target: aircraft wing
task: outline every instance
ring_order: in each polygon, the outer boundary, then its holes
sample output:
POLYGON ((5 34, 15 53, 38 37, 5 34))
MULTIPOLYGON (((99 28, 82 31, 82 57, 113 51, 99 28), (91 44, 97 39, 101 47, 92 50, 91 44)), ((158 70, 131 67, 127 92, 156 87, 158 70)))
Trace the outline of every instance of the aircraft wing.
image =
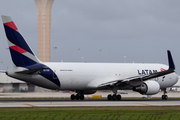
POLYGON ((167 53, 168 55, 169 69, 167 70, 158 72, 150 74, 151 75, 142 75, 130 77, 122 80, 117 80, 101 84, 98 86, 99 88, 111 86, 118 86, 123 83, 125 83, 131 86, 137 86, 142 84, 143 82, 144 81, 158 77, 162 76, 175 72, 174 69, 175 71, 175 67, 172 57, 171 53, 168 49, 167 53))
POLYGON ((6 73, 6 70, 0 70, 0 73, 6 73))

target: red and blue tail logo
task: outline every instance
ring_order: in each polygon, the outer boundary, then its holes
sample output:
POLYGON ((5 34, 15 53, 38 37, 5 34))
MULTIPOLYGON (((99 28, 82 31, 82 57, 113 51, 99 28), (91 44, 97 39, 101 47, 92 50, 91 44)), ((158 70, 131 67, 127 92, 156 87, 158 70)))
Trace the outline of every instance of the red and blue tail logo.
POLYGON ((12 20, 11 17, 7 16, 2 16, 2 18, 6 35, 8 40, 9 47, 12 59, 12 60, 17 67, 24 67, 30 70, 30 72, 34 71, 39 70, 42 68, 47 68, 45 69, 49 71, 48 73, 43 70, 40 71, 40 73, 37 73, 40 75, 54 83, 60 87, 60 82, 55 73, 48 67, 40 62, 39 60, 32 51, 28 45, 23 37, 18 30, 18 29, 12 20), (57 79, 53 79, 53 75, 57 78, 57 79))
POLYGON ((12 60, 17 67, 22 67, 29 66, 40 62, 39 61, 38 59, 32 51, 26 42, 23 37, 18 30, 18 29, 14 23, 9 16, 2 16, 2 18, 4 26, 5 31, 8 41, 10 51, 12 59, 12 60))

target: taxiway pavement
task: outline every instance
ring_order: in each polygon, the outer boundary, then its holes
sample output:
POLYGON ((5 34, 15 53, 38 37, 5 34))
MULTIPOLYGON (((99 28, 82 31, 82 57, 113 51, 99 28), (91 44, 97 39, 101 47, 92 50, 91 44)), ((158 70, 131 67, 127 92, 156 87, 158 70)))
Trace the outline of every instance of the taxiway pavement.
MULTIPOLYGON (((85 96, 85 100, 83 101, 74 101, 68 100, 71 94, 70 93, 66 93, 52 92, 48 93, 44 92, 45 93, 0 93, 0 98, 14 98, 11 100, 5 100, 1 99, 0 102, 0 107, 64 107, 83 106, 180 106, 180 93, 178 92, 169 92, 168 95, 169 98, 174 98, 176 99, 161 100, 161 98, 162 92, 152 96, 152 97, 156 98, 157 97, 159 99, 147 99, 147 96, 134 92, 130 92, 127 94, 122 94, 122 98, 129 98, 127 99, 123 99, 120 101, 109 101, 105 99, 92 100, 94 99, 87 100, 87 97, 92 97, 92 95, 85 96), (12 100, 15 98, 60 98, 60 100, 12 100), (64 97, 64 101, 63 99, 64 97)), ((105 92, 98 92, 94 95, 101 95, 103 99, 104 98, 111 93, 105 92)))
MULTIPOLYGON (((61 99, 66 98, 64 99, 70 98, 71 94, 72 94, 74 93, 64 92, 66 93, 62 92, 31 92, 27 93, 0 93, 0 98, 57 98, 61 99)), ((131 91, 127 91, 128 94, 121 94, 122 98, 147 98, 147 95, 141 95, 140 93, 131 91)), ((109 94, 114 94, 111 92, 96 92, 95 94, 91 95, 85 95, 85 99, 90 98, 94 95, 98 95, 102 97, 103 98, 107 98, 108 93, 109 94)), ((169 98, 180 98, 180 92, 168 92, 168 94, 167 94, 169 98)), ((160 98, 162 96, 163 92, 159 92, 158 94, 151 96, 155 98, 160 98)))
POLYGON ((83 107, 96 106, 179 106, 180 104, 180 99, 178 100, 168 100, 164 101, 160 100, 137 100, 125 101, 127 100, 119 101, 45 101, 41 100, 37 101, 0 101, 0 107, 80 107, 85 106, 83 107))

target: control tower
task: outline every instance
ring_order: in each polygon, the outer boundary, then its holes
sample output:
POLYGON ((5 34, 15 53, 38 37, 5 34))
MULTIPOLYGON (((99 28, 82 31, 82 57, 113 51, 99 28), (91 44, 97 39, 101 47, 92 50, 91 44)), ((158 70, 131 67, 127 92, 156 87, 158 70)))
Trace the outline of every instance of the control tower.
POLYGON ((51 21, 51 15, 52 7, 54 0, 34 0, 36 4, 37 8, 37 12, 38 28, 38 57, 41 61, 46 62, 50 62, 50 37, 51 21))

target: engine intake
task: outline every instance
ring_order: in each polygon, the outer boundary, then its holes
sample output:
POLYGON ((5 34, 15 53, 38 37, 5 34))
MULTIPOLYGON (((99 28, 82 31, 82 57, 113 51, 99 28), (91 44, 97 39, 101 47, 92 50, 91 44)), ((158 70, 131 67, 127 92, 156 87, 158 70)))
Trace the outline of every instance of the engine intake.
POLYGON ((152 95, 157 94, 160 90, 160 86, 158 82, 150 80, 146 81, 142 84, 139 86, 133 88, 133 91, 136 91, 143 95, 152 95))

